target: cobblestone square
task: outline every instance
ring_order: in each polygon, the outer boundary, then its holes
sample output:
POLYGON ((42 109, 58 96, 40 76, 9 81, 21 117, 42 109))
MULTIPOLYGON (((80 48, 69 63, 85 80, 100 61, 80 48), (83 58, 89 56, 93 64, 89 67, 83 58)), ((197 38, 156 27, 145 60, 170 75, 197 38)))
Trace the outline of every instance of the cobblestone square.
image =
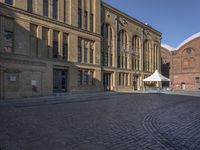
POLYGON ((0 103, 0 149, 3 150, 164 150, 200 150, 200 101, 199 97, 163 94, 148 94, 114 93, 97 93, 93 94, 60 96, 45 98, 35 98, 24 100, 17 100, 0 103))

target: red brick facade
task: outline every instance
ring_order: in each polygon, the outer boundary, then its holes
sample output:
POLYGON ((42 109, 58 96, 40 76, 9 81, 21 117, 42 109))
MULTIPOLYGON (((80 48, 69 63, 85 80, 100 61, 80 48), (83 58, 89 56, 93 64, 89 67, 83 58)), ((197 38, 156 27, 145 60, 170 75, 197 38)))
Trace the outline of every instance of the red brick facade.
POLYGON ((172 89, 177 90, 189 90, 187 91, 194 90, 200 90, 200 35, 199 33, 195 35, 194 35, 183 42, 178 48, 170 49, 169 47, 163 46, 162 45, 161 51, 162 65, 162 71, 163 75, 167 76, 167 72, 169 73, 169 77, 171 81, 170 85, 169 85, 172 89), (169 66, 168 68, 166 65, 167 63, 169 66))

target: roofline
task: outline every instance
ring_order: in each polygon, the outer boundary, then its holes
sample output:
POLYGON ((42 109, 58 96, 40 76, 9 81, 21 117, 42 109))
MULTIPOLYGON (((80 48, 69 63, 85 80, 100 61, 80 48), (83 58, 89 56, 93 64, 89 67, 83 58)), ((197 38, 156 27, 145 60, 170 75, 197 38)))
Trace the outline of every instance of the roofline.
POLYGON ((177 49, 175 48, 170 46, 170 45, 163 43, 162 42, 161 47, 162 47, 168 50, 169 51, 175 51, 177 49))
POLYGON ((196 33, 192 35, 188 38, 183 41, 177 48, 177 51, 179 49, 186 44, 191 41, 195 39, 200 37, 200 32, 199 32, 197 33, 196 33))
POLYGON ((139 24, 137 25, 142 25, 143 27, 148 29, 157 34, 160 36, 163 34, 159 31, 149 26, 135 18, 129 15, 114 7, 103 1, 101 1, 101 4, 111 10, 115 13, 119 15, 124 15, 122 16, 128 17, 126 18, 133 22, 139 24))
POLYGON ((186 39, 180 44, 175 48, 170 46, 171 45, 169 45, 162 43, 161 46, 162 47, 170 51, 174 51, 178 50, 182 47, 189 42, 191 42, 191 41, 196 39, 199 38, 200 38, 200 32, 198 32, 192 35, 186 39))

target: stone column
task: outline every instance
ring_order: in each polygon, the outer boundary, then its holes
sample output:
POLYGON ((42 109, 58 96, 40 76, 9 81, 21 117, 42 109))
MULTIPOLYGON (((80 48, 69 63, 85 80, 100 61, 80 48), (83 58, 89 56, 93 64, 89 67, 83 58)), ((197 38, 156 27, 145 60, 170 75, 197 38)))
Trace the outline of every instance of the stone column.
POLYGON ((91 41, 88 41, 87 48, 88 48, 87 55, 87 63, 90 63, 90 55, 91 45, 91 41))
MULTIPOLYGON (((37 6, 36 4, 37 8, 36 6, 37 12, 37 14, 42 15, 43 15, 43 0, 37 0, 37 6)), ((34 1, 35 0, 33 0, 33 1, 34 1)))
POLYGON ((38 57, 42 57, 42 52, 43 48, 42 45, 42 26, 38 26, 38 31, 37 35, 38 43, 38 57))
POLYGON ((156 43, 156 69, 159 70, 159 64, 158 66, 159 62, 159 54, 158 45, 156 43))
POLYGON ((49 39, 48 37, 49 41, 48 39, 49 46, 48 51, 49 51, 48 55, 49 53, 49 59, 52 59, 53 49, 53 30, 51 29, 49 29, 49 39))
POLYGON ((49 0, 48 3, 49 1, 48 9, 49 9, 48 13, 50 14, 48 14, 49 18, 50 18, 54 17, 52 15, 53 11, 52 8, 53 0, 49 0))
POLYGON ((161 73, 161 40, 160 38, 158 49, 159 47, 159 59, 158 57, 159 61, 159 69, 161 73))
MULTIPOLYGON (((115 28, 114 33, 114 37, 113 41, 114 39, 113 47, 114 45, 113 50, 114 50, 113 53, 113 62, 114 62, 113 66, 117 68, 117 61, 118 57, 117 53, 118 49, 118 27, 119 29, 118 24, 118 19, 116 16, 115 21, 115 28)), ((116 79, 115 81, 117 81, 116 79)))
POLYGON ((110 54, 111 56, 110 49, 110 26, 108 26, 108 32, 107 30, 108 34, 107 32, 108 36, 107 43, 108 43, 106 47, 106 49, 108 52, 108 66, 111 66, 110 59, 110 54), (109 47, 108 48, 108 46, 109 46, 109 47))
POLYGON ((86 1, 86 9, 88 13, 87 20, 87 30, 91 31, 90 30, 90 16, 91 10, 90 9, 91 5, 90 7, 90 1, 86 1))
POLYGON ((82 30, 84 27, 85 18, 84 20, 85 16, 84 18, 85 13, 85 9, 86 9, 85 5, 84 0, 82 0, 82 30))
POLYGON ((64 0, 58 0, 58 19, 59 21, 64 22, 64 17, 66 14, 64 16, 64 7, 65 9, 64 4, 64 0))
POLYGON ((82 49, 82 53, 81 51, 82 55, 82 61, 80 62, 84 62, 84 54, 85 44, 85 40, 81 39, 81 43, 82 47, 81 45, 82 49))
POLYGON ((60 59, 62 59, 63 55, 63 32, 59 32, 58 45, 59 60, 60 59))
POLYGON ((143 66, 143 62, 144 48, 144 29, 142 29, 141 32, 141 52, 139 58, 140 56, 140 71, 143 71, 144 70, 143 66))
POLYGON ((153 52, 153 41, 151 41, 150 55, 150 72, 153 72, 153 56, 152 58, 153 52))

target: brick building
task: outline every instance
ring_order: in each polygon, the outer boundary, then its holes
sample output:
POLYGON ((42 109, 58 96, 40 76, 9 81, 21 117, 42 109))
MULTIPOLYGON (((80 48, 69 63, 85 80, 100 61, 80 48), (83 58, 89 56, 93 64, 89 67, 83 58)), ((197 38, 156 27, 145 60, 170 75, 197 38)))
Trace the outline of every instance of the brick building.
POLYGON ((152 73, 156 69, 160 69, 160 41, 161 33, 149 26, 135 19, 105 3, 100 0, 0 0, 0 98, 9 98, 50 95, 59 92, 76 92, 112 90, 112 91, 133 90, 138 90, 143 89, 142 79, 152 73))
POLYGON ((196 33, 184 41, 176 48, 174 48, 164 44, 162 44, 161 53, 162 62, 161 67, 162 73, 167 76, 166 74, 167 72, 171 80, 171 84, 170 87, 175 90, 200 90, 200 39, 200 33, 196 33))

